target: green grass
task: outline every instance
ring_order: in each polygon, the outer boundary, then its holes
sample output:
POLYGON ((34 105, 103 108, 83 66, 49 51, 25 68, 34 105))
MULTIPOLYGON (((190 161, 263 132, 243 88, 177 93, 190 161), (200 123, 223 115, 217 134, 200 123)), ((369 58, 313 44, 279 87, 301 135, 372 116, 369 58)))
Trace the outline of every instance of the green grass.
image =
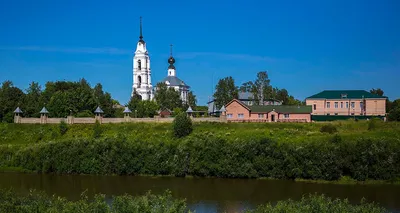
MULTIPOLYGON (((260 138, 267 137, 279 142, 291 142, 314 141, 322 140, 331 137, 329 134, 320 132, 320 128, 326 123, 225 123, 195 123, 193 132, 190 137, 202 137, 213 136, 223 138, 232 141, 247 138, 260 138)), ((2 123, 0 126, 0 145, 4 144, 21 145, 42 143, 64 139, 91 138, 93 135, 93 124, 80 124, 68 125, 68 131, 63 135, 60 134, 59 126, 54 124, 41 125, 39 124, 6 124, 2 123)), ((165 142, 177 140, 173 135, 172 130, 172 124, 167 123, 124 123, 122 124, 102 124, 101 127, 104 131, 101 137, 124 137, 130 140, 134 140, 139 139, 143 141, 161 141, 165 142)), ((396 122, 378 122, 374 130, 368 130, 368 121, 339 121, 337 122, 331 122, 338 130, 338 134, 345 140, 355 139, 360 137, 379 138, 400 138, 400 123, 396 122)))

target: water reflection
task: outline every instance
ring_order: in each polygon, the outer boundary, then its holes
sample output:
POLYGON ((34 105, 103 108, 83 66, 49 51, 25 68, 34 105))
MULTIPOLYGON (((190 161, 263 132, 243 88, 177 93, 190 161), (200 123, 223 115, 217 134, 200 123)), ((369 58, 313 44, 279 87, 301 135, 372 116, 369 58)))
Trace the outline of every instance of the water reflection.
POLYGON ((162 193, 167 189, 171 190, 173 195, 177 197, 186 198, 189 207, 199 213, 204 212, 241 212, 254 206, 268 202, 275 203, 280 200, 285 200, 290 198, 296 200, 301 199, 303 194, 316 193, 323 194, 335 198, 348 198, 351 203, 358 203, 364 196, 369 201, 374 201, 391 210, 400 210, 400 185, 344 185, 322 184, 300 183, 282 180, 259 180, 202 178, 148 177, 118 176, 61 175, 43 174, 0 173, 0 188, 7 188, 12 187, 17 191, 21 193, 28 193, 30 189, 42 190, 49 194, 54 194, 65 197, 72 200, 78 200, 82 192, 87 190, 87 195, 90 197, 97 193, 106 194, 109 199, 114 195, 121 195, 127 193, 133 195, 141 195, 150 190, 154 193, 162 193))

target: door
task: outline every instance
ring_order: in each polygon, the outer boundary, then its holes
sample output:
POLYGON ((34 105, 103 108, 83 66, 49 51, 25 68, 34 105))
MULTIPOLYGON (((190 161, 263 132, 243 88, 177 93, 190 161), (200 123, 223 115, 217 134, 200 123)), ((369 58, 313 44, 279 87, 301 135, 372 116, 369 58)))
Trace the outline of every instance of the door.
POLYGON ((273 113, 271 116, 271 122, 275 122, 275 115, 273 113))

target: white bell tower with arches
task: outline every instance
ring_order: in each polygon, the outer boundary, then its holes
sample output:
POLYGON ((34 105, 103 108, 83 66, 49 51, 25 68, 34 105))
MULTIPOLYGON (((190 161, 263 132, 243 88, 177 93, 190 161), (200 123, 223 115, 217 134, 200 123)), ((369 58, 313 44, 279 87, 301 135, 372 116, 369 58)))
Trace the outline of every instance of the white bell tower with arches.
POLYGON ((133 81, 132 92, 131 97, 135 92, 141 96, 143 100, 152 100, 154 96, 153 91, 151 80, 150 58, 149 57, 145 42, 142 35, 142 17, 140 17, 140 34, 139 39, 133 60, 133 81))

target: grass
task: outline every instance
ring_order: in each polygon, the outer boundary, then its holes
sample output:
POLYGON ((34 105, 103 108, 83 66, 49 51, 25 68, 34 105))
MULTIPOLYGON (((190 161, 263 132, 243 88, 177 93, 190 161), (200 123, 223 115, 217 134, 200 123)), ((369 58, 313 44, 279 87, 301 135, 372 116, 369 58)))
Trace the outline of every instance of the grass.
MULTIPOLYGON (((321 133, 320 128, 326 123, 225 123, 196 123, 191 137, 201 137, 214 136, 224 138, 231 141, 246 138, 258 138, 267 137, 279 142, 291 142, 316 141, 333 136, 326 133, 321 133)), ((68 125, 68 131, 63 135, 60 134, 59 125, 51 124, 42 125, 38 124, 6 124, 2 123, 0 126, 0 145, 21 145, 42 143, 64 139, 79 138, 92 138, 94 124, 80 124, 68 125)), ((161 141, 165 142, 179 140, 172 136, 172 124, 166 123, 124 123, 120 124, 101 124, 103 130, 102 137, 124 137, 130 140, 140 139, 146 141, 161 141)), ((381 138, 400 138, 400 123, 394 122, 378 122, 374 130, 368 130, 368 121, 338 121, 336 122, 331 122, 338 130, 338 134, 345 140, 355 139, 360 137, 381 138)))

